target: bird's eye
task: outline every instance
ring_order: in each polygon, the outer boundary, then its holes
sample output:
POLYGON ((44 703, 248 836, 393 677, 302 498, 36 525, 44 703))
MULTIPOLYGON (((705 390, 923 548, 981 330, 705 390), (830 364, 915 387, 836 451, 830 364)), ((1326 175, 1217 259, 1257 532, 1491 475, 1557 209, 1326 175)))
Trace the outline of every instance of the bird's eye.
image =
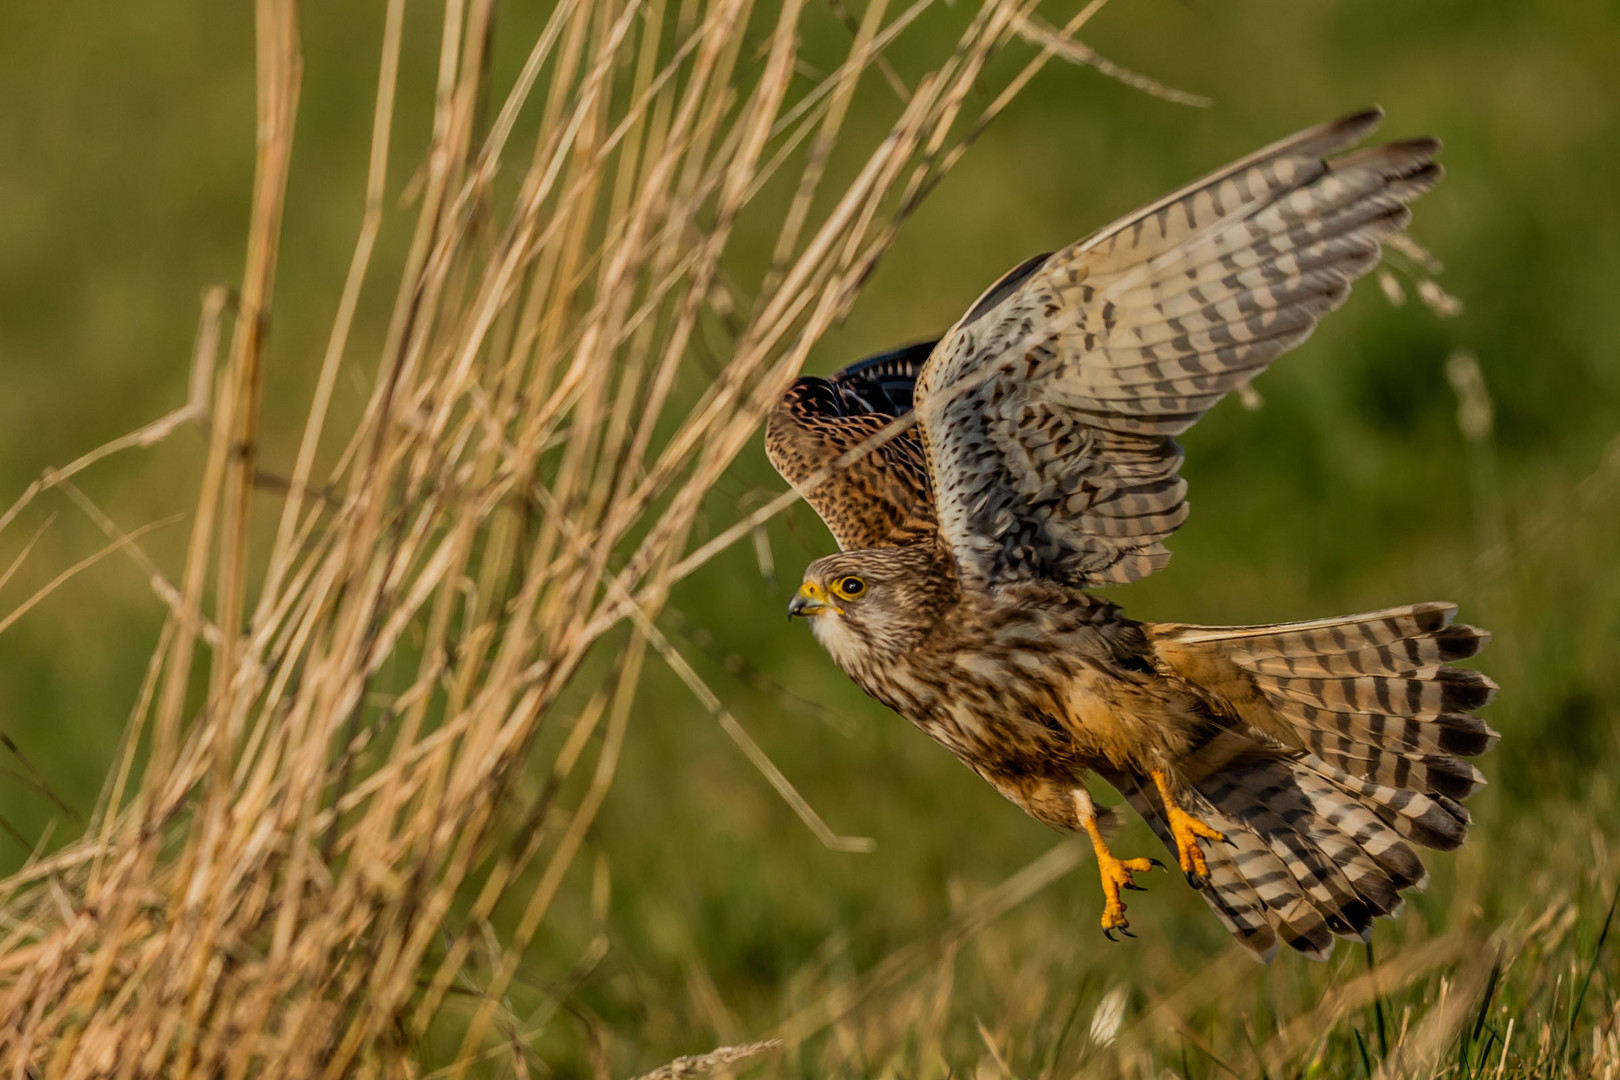
POLYGON ((833 584, 833 591, 843 599, 852 599, 863 594, 866 589, 866 583, 858 576, 846 576, 836 580, 833 584))

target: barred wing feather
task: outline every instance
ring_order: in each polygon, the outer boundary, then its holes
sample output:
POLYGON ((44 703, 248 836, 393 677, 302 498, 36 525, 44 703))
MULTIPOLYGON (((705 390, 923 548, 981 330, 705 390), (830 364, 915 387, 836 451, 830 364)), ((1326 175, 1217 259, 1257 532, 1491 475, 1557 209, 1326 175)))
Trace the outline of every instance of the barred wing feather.
POLYGON ((1284 351, 1308 337, 1320 317, 1344 301, 1352 281, 1377 265, 1381 238, 1404 228, 1410 216, 1406 204, 1440 180, 1433 139, 1398 142, 1324 161, 1376 129, 1382 114, 1374 109, 1296 135, 1205 178, 1059 252, 1029 261, 993 287, 936 347, 917 380, 916 405, 943 537, 964 573, 983 580, 1040 577, 1089 586, 1135 580, 1169 561, 1162 542, 1188 514, 1177 435, 1284 351))

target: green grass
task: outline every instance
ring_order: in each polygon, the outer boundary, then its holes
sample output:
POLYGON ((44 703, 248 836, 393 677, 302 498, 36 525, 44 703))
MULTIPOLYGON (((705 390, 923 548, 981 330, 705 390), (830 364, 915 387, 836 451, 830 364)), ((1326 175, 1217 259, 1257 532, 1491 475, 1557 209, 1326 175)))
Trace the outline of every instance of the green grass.
MULTIPOLYGON (((1523 5, 1119 1, 1085 38, 1110 58, 1216 101, 1208 112, 1172 106, 1075 68, 1053 67, 991 128, 903 231, 846 323, 813 354, 815 371, 943 329, 999 273, 1286 131, 1376 101, 1389 110, 1388 135, 1440 134, 1450 178, 1419 205, 1413 235, 1447 264, 1440 280, 1467 308, 1445 321, 1415 301, 1393 308, 1368 281, 1319 334, 1260 381, 1257 413, 1228 401, 1185 439, 1194 511, 1167 572, 1113 593, 1135 617, 1226 623, 1312 617, 1422 599, 1449 599, 1496 636, 1480 663, 1504 688, 1487 715, 1501 733, 1467 848, 1429 859, 1434 881, 1365 948, 1345 942, 1324 966, 1288 956, 1262 968, 1233 948, 1202 902, 1173 876, 1155 877, 1130 906, 1140 941, 1110 945, 1096 928, 1101 901, 1088 855, 1022 816, 920 734, 858 693, 782 609, 801 567, 832 545, 803 505, 766 527, 771 574, 743 543, 683 583, 660 625, 835 833, 874 838, 873 854, 836 853, 821 845, 678 679, 649 667, 612 792, 506 1007, 539 1067, 557 1076, 632 1075, 682 1055, 779 1035, 790 1042, 743 1065, 756 1076, 1611 1077, 1620 1074, 1620 705, 1620 325, 1612 301, 1620 282, 1620 15, 1588 0, 1523 5), (1459 349, 1476 354, 1495 409, 1489 440, 1464 439, 1444 362, 1459 349), (1098 1018, 1119 1008, 1111 1039, 1098 1018)), ((200 289, 238 273, 253 161, 251 25, 247 16, 155 0, 107 22, 65 3, 0 11, 0 95, 23 106, 0 114, 0 484, 4 504, 42 472, 181 403, 200 289)), ((21 754, 1 753, 0 870, 73 837, 102 788, 162 617, 139 571, 110 559, 0 634, 0 728, 21 754)), ((361 207, 378 13, 309 5, 304 98, 266 396, 266 467, 289 462, 361 207)), ((88 475, 85 489, 127 528, 189 507, 203 448, 183 437, 88 475)), ((7 566, 36 527, 44 539, 0 592, 6 612, 104 541, 69 502, 54 501, 0 539, 7 566)), ((713 534, 781 487, 756 447, 714 491, 700 525, 713 534)), ((420 121, 431 104, 432 34, 407 34, 401 112, 420 121)), ((509 81, 537 18, 513 5, 500 28, 497 73, 509 81)), ((362 304, 356 340, 375 349, 392 299, 379 290, 362 304)), ((390 199, 399 199, 422 146, 404 119, 390 199)), ((730 279, 747 296, 768 252, 744 244, 730 279)), ((149 547, 166 567, 180 565, 185 525, 154 533, 149 547)), ((919 57, 954 33, 958 11, 906 38, 919 57)), ((404 249, 410 214, 386 219, 378 259, 404 249)), ((454 1017, 425 1046, 430 1064, 456 1051, 454 1017)), ((336 407, 356 411, 370 390, 358 366, 336 407)), ((873 98, 849 123, 858 135, 888 123, 873 98)), ((1145 828, 1130 825, 1120 850, 1157 850, 1145 828)), ((518 782, 511 827, 542 779, 518 782)), ((509 926, 525 899, 520 888, 491 921, 509 926)), ((922 62, 897 52, 902 76, 922 62)))

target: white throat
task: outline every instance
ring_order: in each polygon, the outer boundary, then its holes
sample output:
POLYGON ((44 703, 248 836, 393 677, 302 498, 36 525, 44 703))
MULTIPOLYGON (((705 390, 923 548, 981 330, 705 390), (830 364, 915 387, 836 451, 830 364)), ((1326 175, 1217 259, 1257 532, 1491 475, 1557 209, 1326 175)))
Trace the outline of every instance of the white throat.
POLYGON ((851 673, 873 660, 871 647, 863 638, 852 631, 841 614, 834 612, 824 612, 809 619, 811 629, 816 639, 844 671, 851 673))

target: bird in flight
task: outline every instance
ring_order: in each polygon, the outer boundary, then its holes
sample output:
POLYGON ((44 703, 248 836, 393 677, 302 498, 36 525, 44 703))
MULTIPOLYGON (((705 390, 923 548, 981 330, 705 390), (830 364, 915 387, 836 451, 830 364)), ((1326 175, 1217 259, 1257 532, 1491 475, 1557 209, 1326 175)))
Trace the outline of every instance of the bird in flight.
POLYGON ((1463 843, 1471 818, 1461 802, 1485 782, 1467 759, 1488 750, 1498 734, 1472 713, 1495 693, 1487 676, 1448 663, 1475 655, 1489 635, 1453 621, 1454 605, 1432 602, 1305 622, 1223 627, 1138 622, 1086 588, 1133 581, 1166 565, 1165 540, 1188 514, 1177 435, 1307 335, 1380 260, 1380 240, 1408 225, 1410 203, 1441 179, 1435 139, 1412 139, 1345 153, 1380 124, 1376 109, 1299 133, 1204 178, 1059 251, 1028 259, 991 287, 941 339, 869 359, 828 378, 800 377, 769 416, 765 441, 771 462, 827 523, 842 551, 811 563, 791 603, 838 665, 866 692, 921 728, 1039 822, 1088 834, 1101 872, 1104 933, 1130 933, 1121 893, 1159 860, 1114 855, 1104 835, 1111 811, 1095 802, 1086 780, 1103 778, 1147 821, 1224 924, 1254 954, 1268 960, 1282 944, 1325 959, 1337 935, 1368 939, 1374 917, 1397 914, 1403 890, 1423 887, 1427 874, 1412 845, 1450 851, 1463 843))

